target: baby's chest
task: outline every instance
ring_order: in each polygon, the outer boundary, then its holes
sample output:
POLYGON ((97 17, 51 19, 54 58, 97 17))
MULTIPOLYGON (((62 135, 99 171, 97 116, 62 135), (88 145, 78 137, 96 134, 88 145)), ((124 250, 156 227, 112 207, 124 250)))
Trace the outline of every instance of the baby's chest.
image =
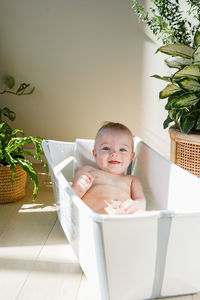
POLYGON ((94 183, 92 183, 96 186, 106 186, 106 188, 111 189, 121 190, 125 190, 129 191, 130 190, 131 182, 132 181, 127 178, 118 176, 113 176, 109 174, 102 175, 97 173, 94 177, 94 183))

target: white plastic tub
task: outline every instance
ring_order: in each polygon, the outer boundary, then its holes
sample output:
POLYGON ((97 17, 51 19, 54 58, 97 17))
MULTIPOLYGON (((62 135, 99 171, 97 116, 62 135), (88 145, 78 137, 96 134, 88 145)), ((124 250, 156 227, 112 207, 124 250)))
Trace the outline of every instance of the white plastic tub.
POLYGON ((94 213, 74 192, 69 183, 74 175, 74 169, 86 164, 96 164, 91 153, 94 141, 77 139, 76 143, 52 141, 43 141, 43 148, 50 168, 56 202, 58 207, 58 215, 62 227, 79 260, 81 266, 97 298, 101 300, 126 300, 159 298, 163 297, 196 293, 200 291, 200 180, 196 177, 168 161, 136 137, 134 138, 136 154, 133 163, 131 172, 141 179, 147 200, 148 214, 112 216, 94 213))

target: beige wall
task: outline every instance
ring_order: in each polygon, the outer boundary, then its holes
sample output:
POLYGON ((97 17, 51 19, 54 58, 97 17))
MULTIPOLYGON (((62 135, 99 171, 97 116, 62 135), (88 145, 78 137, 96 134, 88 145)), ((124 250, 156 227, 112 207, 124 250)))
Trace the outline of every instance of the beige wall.
POLYGON ((1 103, 15 110, 17 117, 14 126, 25 130, 26 134, 44 136, 49 139, 73 141, 76 137, 87 138, 93 138, 99 126, 106 120, 123 122, 136 134, 165 155, 169 150, 169 142, 168 133, 162 129, 162 123, 166 116, 163 106, 165 102, 159 102, 158 94, 163 84, 155 79, 150 78, 150 75, 157 73, 162 75, 163 66, 161 56, 154 54, 158 46, 143 30, 142 24, 138 24, 137 19, 131 9, 131 1, 127 0, 26 0, 1 0, 0 21, 0 52, 1 74, 13 74, 18 80, 31 82, 37 89, 32 96, 18 98, 11 96, 1 97, 1 103))

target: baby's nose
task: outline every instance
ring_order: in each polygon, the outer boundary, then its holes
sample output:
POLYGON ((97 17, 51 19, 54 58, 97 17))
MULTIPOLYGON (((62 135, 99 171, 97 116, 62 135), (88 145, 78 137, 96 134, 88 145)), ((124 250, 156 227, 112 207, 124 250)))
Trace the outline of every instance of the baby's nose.
POLYGON ((118 155, 115 151, 111 153, 112 158, 113 157, 117 157, 118 155))

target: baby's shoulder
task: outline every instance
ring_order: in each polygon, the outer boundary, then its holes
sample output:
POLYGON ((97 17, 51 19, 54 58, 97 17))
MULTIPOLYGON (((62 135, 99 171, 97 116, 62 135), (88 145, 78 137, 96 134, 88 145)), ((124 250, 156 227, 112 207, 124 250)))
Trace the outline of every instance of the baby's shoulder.
POLYGON ((77 172, 81 173, 85 173, 90 172, 94 170, 95 170, 95 168, 89 165, 86 165, 84 166, 79 169, 78 170, 77 172))
POLYGON ((137 176, 131 175, 126 175, 132 183, 136 183, 141 181, 140 180, 137 176))

